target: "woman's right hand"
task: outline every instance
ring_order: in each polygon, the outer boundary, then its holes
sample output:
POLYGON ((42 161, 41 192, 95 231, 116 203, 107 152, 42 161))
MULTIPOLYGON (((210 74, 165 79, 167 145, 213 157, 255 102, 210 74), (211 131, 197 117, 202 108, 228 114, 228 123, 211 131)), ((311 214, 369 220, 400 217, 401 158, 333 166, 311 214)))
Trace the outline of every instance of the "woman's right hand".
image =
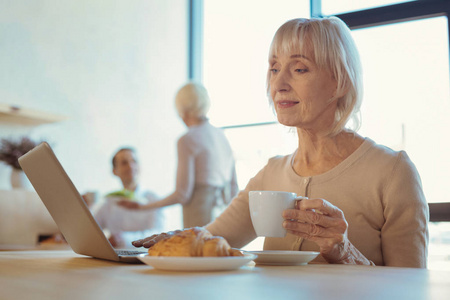
POLYGON ((163 233, 153 235, 140 240, 132 241, 132 245, 136 247, 140 247, 149 248, 151 247, 158 242, 165 239, 169 238, 174 235, 182 231, 183 230, 174 230, 176 231, 171 231, 163 233))

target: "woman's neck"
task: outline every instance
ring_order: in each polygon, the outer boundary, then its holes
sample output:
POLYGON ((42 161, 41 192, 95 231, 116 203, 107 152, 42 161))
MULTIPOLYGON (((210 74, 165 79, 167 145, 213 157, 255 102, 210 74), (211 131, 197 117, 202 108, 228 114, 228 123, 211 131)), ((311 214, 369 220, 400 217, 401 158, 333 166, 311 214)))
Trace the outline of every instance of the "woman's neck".
POLYGON ((200 125, 206 121, 208 120, 206 118, 190 117, 184 117, 183 120, 187 127, 197 126, 200 125))
POLYGON ((297 129, 299 145, 298 149, 294 156, 293 165, 294 171, 301 176, 312 176, 322 174, 332 169, 353 153, 362 143, 364 139, 356 133, 349 131, 343 131, 333 137, 318 135, 308 131, 297 129))

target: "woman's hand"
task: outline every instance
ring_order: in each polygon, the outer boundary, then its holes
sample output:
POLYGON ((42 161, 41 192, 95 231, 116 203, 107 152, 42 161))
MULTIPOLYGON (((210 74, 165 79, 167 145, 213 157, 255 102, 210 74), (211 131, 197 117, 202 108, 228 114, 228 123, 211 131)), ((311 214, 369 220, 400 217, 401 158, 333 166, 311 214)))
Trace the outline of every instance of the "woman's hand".
POLYGON ((320 248, 321 255, 330 263, 372 264, 369 260, 364 257, 349 241, 347 235, 348 224, 343 213, 340 209, 324 199, 303 199, 296 202, 296 208, 283 211, 284 222, 283 226, 290 233, 315 242, 320 248))
POLYGON ((155 234, 149 237, 142 239, 134 241, 132 241, 132 245, 136 247, 142 247, 149 248, 151 247, 158 242, 164 239, 169 238, 174 235, 182 231, 183 230, 176 230, 174 231, 170 231, 165 233, 155 234))

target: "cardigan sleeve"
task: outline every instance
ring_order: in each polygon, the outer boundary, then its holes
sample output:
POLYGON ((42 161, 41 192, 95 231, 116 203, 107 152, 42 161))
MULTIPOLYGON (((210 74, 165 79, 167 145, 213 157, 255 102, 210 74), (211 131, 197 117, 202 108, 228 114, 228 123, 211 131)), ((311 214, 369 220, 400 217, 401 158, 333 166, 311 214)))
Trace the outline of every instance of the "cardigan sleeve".
POLYGON ((414 165, 409 158, 406 153, 401 151, 391 173, 390 177, 387 178, 385 187, 383 193, 383 200, 385 222, 381 230, 381 241, 384 264, 390 266, 415 267, 426 268, 427 258, 428 230, 428 223, 429 215, 428 206, 423 193, 420 177, 414 165))
POLYGON ((257 237, 252 224, 249 209, 249 199, 248 192, 254 190, 260 190, 263 180, 265 168, 259 171, 257 175, 251 179, 244 190, 240 191, 236 197, 232 201, 225 211, 211 223, 206 226, 206 229, 215 235, 224 237, 232 247, 241 248, 253 240, 257 237))

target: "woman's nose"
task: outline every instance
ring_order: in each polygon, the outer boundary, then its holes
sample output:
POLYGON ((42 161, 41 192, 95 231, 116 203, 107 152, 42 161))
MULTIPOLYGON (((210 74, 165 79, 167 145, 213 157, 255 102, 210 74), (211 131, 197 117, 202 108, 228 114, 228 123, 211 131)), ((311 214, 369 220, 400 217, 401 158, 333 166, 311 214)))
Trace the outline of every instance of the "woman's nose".
POLYGON ((276 75, 272 77, 271 84, 271 90, 274 91, 278 92, 283 91, 289 91, 290 87, 289 82, 289 74, 286 72, 282 70, 280 70, 276 75))

